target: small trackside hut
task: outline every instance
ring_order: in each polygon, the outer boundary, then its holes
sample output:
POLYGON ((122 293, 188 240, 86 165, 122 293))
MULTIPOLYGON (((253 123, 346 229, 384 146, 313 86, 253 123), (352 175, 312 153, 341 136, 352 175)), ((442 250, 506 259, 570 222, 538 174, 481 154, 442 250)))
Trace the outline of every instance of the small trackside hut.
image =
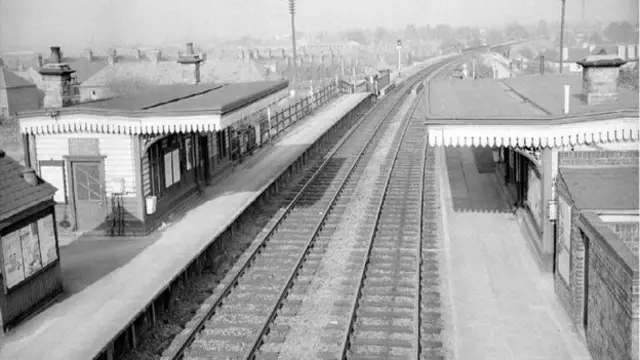
POLYGON ((179 84, 158 86, 144 93, 28 113, 19 115, 25 150, 26 162, 35 168, 42 177, 58 188, 55 197, 57 217, 63 230, 76 234, 99 235, 144 235, 158 227, 166 216, 213 181, 214 177, 229 167, 231 163, 267 140, 270 133, 261 130, 268 125, 268 114, 287 104, 289 94, 287 81, 277 81, 222 84, 179 84))
POLYGON ((47 302, 62 292, 62 284, 53 197, 56 189, 38 177, 33 169, 27 168, 5 155, 4 151, 0 150, 0 271, 2 287, 0 294, 0 322, 2 331, 6 330, 45 306, 47 302))

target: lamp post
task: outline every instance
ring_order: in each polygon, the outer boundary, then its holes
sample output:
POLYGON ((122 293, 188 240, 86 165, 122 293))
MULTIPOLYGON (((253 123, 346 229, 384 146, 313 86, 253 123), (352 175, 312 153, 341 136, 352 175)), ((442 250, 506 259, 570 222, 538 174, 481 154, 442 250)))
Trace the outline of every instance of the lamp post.
POLYGON ((561 9, 561 19, 560 40, 560 63, 559 61, 560 67, 559 71, 562 75, 563 71, 564 43, 563 44, 564 38, 564 33, 565 11, 565 4, 566 0, 561 0, 562 5, 561 9))

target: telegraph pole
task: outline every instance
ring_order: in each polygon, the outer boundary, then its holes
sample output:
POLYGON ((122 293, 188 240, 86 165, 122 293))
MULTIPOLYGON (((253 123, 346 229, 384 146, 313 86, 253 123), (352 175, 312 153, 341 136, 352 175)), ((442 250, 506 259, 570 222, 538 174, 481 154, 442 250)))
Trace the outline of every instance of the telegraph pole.
POLYGON ((297 68, 296 46, 295 29, 295 0, 289 0, 289 10, 291 17, 291 29, 292 45, 293 61, 293 65, 296 70, 297 68))
POLYGON ((560 69, 559 71, 562 75, 563 71, 563 63, 564 45, 563 40, 564 42, 565 11, 565 4, 566 0, 561 0, 562 5, 561 16, 560 47, 560 69))

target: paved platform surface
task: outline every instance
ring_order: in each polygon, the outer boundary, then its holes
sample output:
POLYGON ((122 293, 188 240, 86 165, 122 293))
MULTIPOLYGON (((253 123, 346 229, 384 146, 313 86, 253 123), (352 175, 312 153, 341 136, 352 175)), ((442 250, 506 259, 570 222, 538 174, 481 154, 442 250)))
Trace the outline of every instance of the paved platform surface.
POLYGON ((471 148, 451 148, 445 149, 440 146, 437 162, 445 228, 443 241, 446 261, 445 276, 450 293, 453 344, 456 359, 492 360, 575 359, 587 360, 591 358, 586 348, 573 330, 569 319, 554 292, 551 274, 540 273, 528 248, 515 216, 508 210, 509 206, 502 198, 498 182, 492 173, 479 173, 475 161, 484 157, 474 155, 471 148))
POLYGON ((6 360, 57 359, 91 359, 100 350, 156 296, 184 267, 256 199, 262 191, 322 135, 347 113, 370 94, 354 94, 341 97, 305 121, 304 125, 294 129, 265 151, 248 159, 215 185, 206 189, 200 206, 187 212, 182 219, 166 228, 154 242, 127 263, 106 275, 76 294, 52 306, 0 339, 0 359, 6 360))

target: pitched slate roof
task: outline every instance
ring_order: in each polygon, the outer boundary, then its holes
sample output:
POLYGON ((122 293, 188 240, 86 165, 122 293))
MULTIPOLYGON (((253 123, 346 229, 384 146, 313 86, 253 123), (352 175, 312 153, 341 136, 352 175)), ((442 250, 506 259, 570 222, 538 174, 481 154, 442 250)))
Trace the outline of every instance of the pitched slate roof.
POLYGON ((25 87, 36 86, 32 83, 9 70, 5 68, 0 68, 0 89, 7 89, 25 87))
MULTIPOLYGON (((107 65, 90 78, 82 83, 80 87, 90 87, 105 88, 109 90, 112 96, 124 95, 149 89, 158 85, 180 84, 184 83, 183 71, 188 71, 185 66, 174 61, 161 61, 157 63, 150 61, 142 61, 140 62, 122 62, 111 65, 107 65)), ((200 73, 201 83, 210 83, 239 82, 261 81, 265 78, 254 62, 247 62, 223 60, 209 60, 201 64, 200 73)))
POLYGON ((561 167, 559 171, 566 184, 572 199, 578 208, 582 210, 639 210, 639 167, 612 167, 590 168, 569 168, 561 167))
POLYGON ((108 65, 108 58, 99 58, 97 57, 90 61, 86 58, 65 59, 65 61, 75 72, 74 74, 78 82, 81 83, 89 79, 94 75, 104 68, 108 65))
POLYGON ((21 171, 26 168, 13 159, 5 155, 4 151, 0 150, 0 221, 8 218, 41 202, 52 198, 57 189, 51 185, 38 178, 38 186, 31 186, 22 176, 21 171))

